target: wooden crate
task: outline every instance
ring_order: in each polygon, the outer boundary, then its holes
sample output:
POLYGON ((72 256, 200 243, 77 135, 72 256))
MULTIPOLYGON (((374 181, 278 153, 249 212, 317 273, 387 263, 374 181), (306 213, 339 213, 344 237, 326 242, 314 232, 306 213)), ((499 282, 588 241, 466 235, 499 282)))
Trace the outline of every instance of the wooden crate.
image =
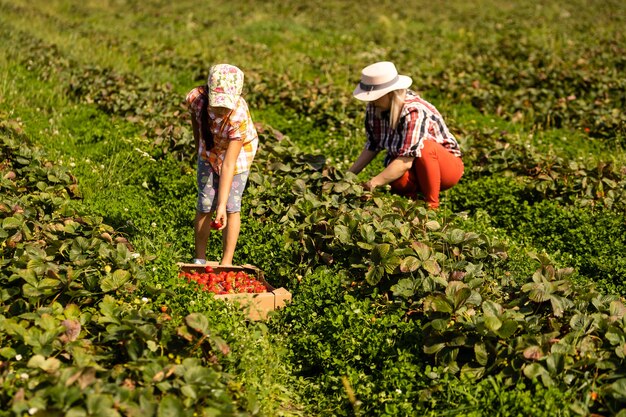
POLYGON ((239 266, 222 266, 217 262, 208 262, 203 265, 183 263, 178 264, 180 271, 190 273, 196 272, 204 274, 206 265, 212 267, 215 273, 234 271, 235 272, 242 271, 254 277, 263 283, 268 290, 267 292, 259 293, 216 294, 215 297, 231 303, 239 305, 246 312, 249 319, 254 320, 263 320, 267 318, 269 312, 276 310, 285 306, 290 301, 292 297, 290 292, 284 288, 275 288, 266 281, 263 273, 260 269, 253 265, 248 264, 239 266))

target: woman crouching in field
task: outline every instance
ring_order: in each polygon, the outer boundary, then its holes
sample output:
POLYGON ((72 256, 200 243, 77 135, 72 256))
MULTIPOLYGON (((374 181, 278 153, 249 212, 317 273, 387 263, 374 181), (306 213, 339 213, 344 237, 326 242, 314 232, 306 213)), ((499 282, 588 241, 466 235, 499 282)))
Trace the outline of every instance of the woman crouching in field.
POLYGON ((431 208, 439 208, 439 192, 457 184, 463 174, 464 168, 459 145, 449 130, 437 109, 414 92, 408 89, 413 81, 407 76, 399 75, 394 64, 390 62, 378 62, 363 69, 360 82, 352 94, 356 99, 368 102, 365 117, 366 143, 365 148, 349 170, 357 175, 366 167, 383 148, 387 151, 384 170, 364 184, 366 189, 372 190, 376 187, 389 184, 394 193, 415 199, 420 193, 431 208))
POLYGON ((195 246, 195 256, 194 263, 202 264, 206 263, 206 248, 211 228, 223 230, 222 246, 223 252, 220 264, 231 265, 240 230, 241 197, 247 182, 249 171, 258 147, 258 137, 246 102, 241 96, 244 78, 243 72, 237 67, 226 64, 218 64, 210 68, 207 86, 198 87, 189 92, 186 98, 191 114, 193 131, 198 158, 197 169, 197 181, 198 187, 197 210, 194 224, 195 246))

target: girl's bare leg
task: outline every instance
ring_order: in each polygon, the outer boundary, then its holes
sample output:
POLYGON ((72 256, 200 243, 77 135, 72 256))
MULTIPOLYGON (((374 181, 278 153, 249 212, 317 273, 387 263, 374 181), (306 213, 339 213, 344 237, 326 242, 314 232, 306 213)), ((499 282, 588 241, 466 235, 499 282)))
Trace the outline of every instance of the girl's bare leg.
POLYGON ((211 230, 210 226, 213 212, 206 213, 198 212, 197 211, 194 223, 194 231, 195 253, 195 259, 206 259, 206 251, 208 240, 211 230))
POLYGON ((227 224, 223 232, 223 256, 220 265, 232 265, 233 258, 240 231, 241 220, 240 219, 240 212, 227 213, 227 224))

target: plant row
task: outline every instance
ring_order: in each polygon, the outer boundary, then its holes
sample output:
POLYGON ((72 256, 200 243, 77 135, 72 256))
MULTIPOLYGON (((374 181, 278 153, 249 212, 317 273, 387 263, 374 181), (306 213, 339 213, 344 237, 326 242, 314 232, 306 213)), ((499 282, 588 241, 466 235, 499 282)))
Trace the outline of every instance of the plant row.
MULTIPOLYGON (((491 236, 463 230, 454 218, 442 222, 441 217, 418 204, 384 195, 365 193, 354 176, 335 171, 313 155, 299 155, 284 141, 271 147, 271 155, 251 178, 251 204, 259 214, 285 225, 287 243, 299 249, 299 255, 295 260, 305 275, 324 265, 344 277, 344 288, 349 292, 383 291, 403 306, 405 318, 422 323, 419 335, 415 334, 415 340, 438 367, 439 371, 471 380, 479 380, 487 376, 502 378, 508 385, 514 385, 522 378, 541 379, 546 386, 555 385, 578 392, 575 410, 603 409, 615 412, 623 406, 626 379, 623 371, 626 344, 624 300, 617 296, 604 295, 589 286, 579 287, 571 280, 572 268, 556 268, 546 255, 527 255, 523 261, 524 269, 510 260, 506 245, 491 236), (536 265, 535 270, 529 272, 527 266, 536 265)), ((287 313, 286 326, 291 329, 296 318, 287 313)))
POLYGON ((231 385, 232 378, 223 372, 220 363, 229 353, 229 345, 215 333, 204 315, 197 312, 175 320, 151 301, 159 292, 141 287, 145 276, 142 257, 132 248, 126 239, 97 217, 83 214, 75 198, 80 194, 76 179, 66 168, 48 161, 44 153, 30 143, 15 121, 3 121, 0 127, 0 232, 1 263, 0 274, 0 407, 2 416, 59 412, 75 416, 95 414, 112 416, 129 415, 212 415, 219 413, 246 415, 245 407, 235 401, 241 389, 231 385))

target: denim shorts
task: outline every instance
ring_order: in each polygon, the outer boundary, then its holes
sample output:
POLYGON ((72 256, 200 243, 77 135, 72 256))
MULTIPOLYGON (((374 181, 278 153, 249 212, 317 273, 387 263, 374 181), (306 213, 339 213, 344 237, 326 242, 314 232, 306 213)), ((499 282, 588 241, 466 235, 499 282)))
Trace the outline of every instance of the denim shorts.
MULTIPOLYGON (((197 207, 197 211, 204 213, 213 212, 216 210, 217 206, 219 182, 220 178, 214 171, 209 162, 200 157, 198 158, 197 179, 198 192, 197 207)), ((246 185, 249 174, 249 170, 234 175, 231 188, 227 202, 226 209, 226 213, 235 213, 241 211, 241 205, 242 195, 246 185)))

